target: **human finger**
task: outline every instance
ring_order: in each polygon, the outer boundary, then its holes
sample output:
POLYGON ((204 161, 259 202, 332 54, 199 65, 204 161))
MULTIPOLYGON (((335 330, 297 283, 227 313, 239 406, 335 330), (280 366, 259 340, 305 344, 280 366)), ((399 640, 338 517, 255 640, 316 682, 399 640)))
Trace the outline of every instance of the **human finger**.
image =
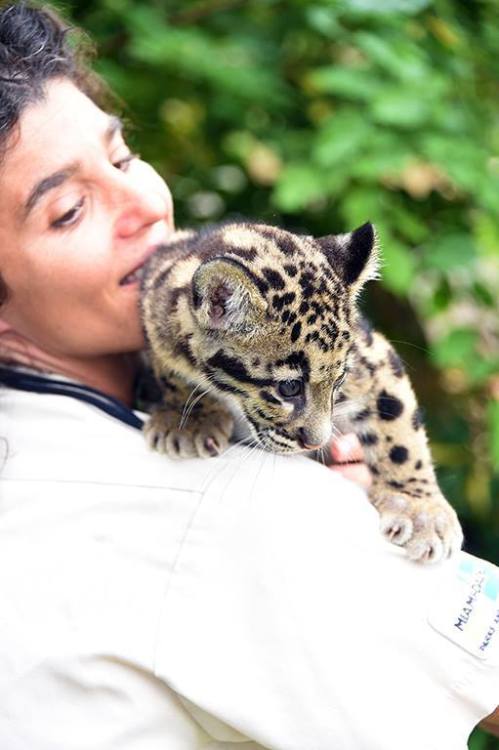
POLYGON ((349 433, 335 438, 330 445, 331 456, 333 463, 345 463, 363 461, 364 459, 363 451, 359 441, 355 434, 349 433))

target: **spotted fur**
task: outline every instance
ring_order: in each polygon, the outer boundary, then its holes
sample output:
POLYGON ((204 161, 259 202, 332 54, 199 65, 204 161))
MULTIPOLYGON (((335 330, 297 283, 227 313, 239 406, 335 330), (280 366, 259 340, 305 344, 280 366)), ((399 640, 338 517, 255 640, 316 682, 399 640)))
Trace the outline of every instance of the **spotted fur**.
POLYGON ((284 454, 316 449, 327 444, 333 433, 355 431, 362 445, 373 477, 370 498, 380 512, 382 532, 392 541, 404 546, 413 559, 436 560, 460 547, 462 537, 456 515, 438 488, 416 399, 400 358, 382 335, 371 329, 358 313, 355 300, 364 283, 377 275, 378 255, 374 228, 368 223, 351 233, 315 239, 265 225, 237 223, 178 233, 170 244, 160 249, 147 263, 142 284, 142 317, 152 364, 164 394, 163 402, 153 413, 145 429, 149 444, 173 457, 216 455, 226 449, 232 431, 234 412, 241 414, 253 438, 265 449, 284 454))

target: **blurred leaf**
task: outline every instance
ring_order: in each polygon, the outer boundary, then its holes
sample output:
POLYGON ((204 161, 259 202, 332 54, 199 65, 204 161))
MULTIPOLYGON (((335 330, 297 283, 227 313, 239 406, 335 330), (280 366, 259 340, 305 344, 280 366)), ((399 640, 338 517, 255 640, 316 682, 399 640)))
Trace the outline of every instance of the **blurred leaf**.
POLYGON ((338 23, 336 10, 332 7, 328 7, 323 5, 315 5, 305 9, 305 14, 309 25, 314 30, 329 37, 333 37, 340 31, 340 27, 338 23))
POLYGON ((381 129, 376 129, 370 129, 369 138, 364 145, 365 151, 362 157, 353 161, 351 168, 352 175, 369 180, 377 180, 385 178, 390 174, 401 172, 410 157, 410 152, 407 146, 397 134, 381 129))
POLYGON ((433 133, 424 135, 421 139, 421 148, 424 155, 431 161, 442 165, 447 173, 458 186, 466 190, 473 191, 480 189, 484 174, 486 159, 486 153, 478 144, 464 141, 461 135, 453 138, 447 134, 438 134, 433 133))
POLYGON ((431 4, 432 0, 346 0, 346 4, 350 9, 377 14, 397 12, 411 14, 415 14, 427 7, 431 4))
POLYGON ((482 384, 486 384, 491 375, 499 373, 499 356, 492 358, 485 358, 478 356, 474 356, 467 364, 467 373, 472 384, 476 386, 482 384))
MULTIPOLYGON (((355 35, 356 43, 365 54, 391 77, 404 81, 409 84, 425 81, 423 79, 431 80, 431 71, 427 65, 421 48, 411 42, 405 35, 394 38, 390 34, 382 35, 362 31, 355 35)), ((381 5, 374 0, 373 4, 381 5)))
POLYGON ((371 104, 371 111, 374 119, 378 122, 387 125, 392 125, 405 128, 412 128, 420 126, 429 120, 431 113, 431 109, 428 103, 419 96, 415 96, 412 91, 397 87, 391 88, 384 87, 380 94, 373 98, 371 104))
POLYGON ((341 112, 334 116, 319 130, 315 145, 312 152, 313 160, 323 167, 332 167, 349 158, 359 157, 359 152, 369 134, 369 126, 362 114, 349 110, 341 112))
POLYGON ((308 84, 318 92, 335 94, 343 97, 349 99, 362 101, 371 99, 376 92, 382 85, 381 81, 369 70, 350 67, 344 67, 335 65, 316 69, 307 76, 308 84))
POLYGON ((324 194, 324 182, 317 170, 305 163, 306 164, 290 164, 283 170, 277 182, 273 197, 273 201, 277 207, 286 212, 294 212, 305 207, 312 201, 320 197, 324 194))
POLYGON ((475 249, 472 241, 469 235, 456 233, 437 238, 426 246, 425 253, 425 261, 428 267, 443 271, 449 271, 450 269, 469 266, 474 262, 475 256, 475 249))
POLYGON ((388 236, 388 230, 382 220, 383 215, 382 204, 382 195, 378 189, 374 186, 351 189, 343 198, 341 205, 343 215, 347 227, 355 227, 367 221, 370 221, 375 224, 379 234, 382 247, 383 247, 388 236))
POLYGON ((441 278, 440 282, 433 295, 431 314, 435 314, 447 310, 453 299, 452 289, 446 277, 441 278))
POLYGON ((460 328, 452 331, 446 336, 434 343, 432 349, 432 357, 436 364, 443 368, 452 367, 459 367, 466 368, 471 358, 475 356, 475 348, 478 336, 477 332, 468 328, 460 328))
POLYGON ((495 307, 497 302, 497 298, 492 293, 484 284, 476 280, 473 284, 473 291, 475 299, 483 305, 487 307, 495 307))

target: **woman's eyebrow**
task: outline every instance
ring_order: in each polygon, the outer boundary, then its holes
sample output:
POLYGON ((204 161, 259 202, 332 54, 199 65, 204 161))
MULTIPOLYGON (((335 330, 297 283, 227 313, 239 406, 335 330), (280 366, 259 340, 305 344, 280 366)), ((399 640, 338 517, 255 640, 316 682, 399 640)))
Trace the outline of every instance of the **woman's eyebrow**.
POLYGON ((24 221, 44 194, 50 190, 60 186, 61 184, 74 175, 78 168, 78 164, 71 164, 41 180, 33 187, 24 205, 22 217, 24 221))
MULTIPOLYGON (((42 197, 50 190, 58 187, 74 175, 78 168, 79 164, 75 163, 66 166, 39 181, 33 188, 24 204, 23 211, 23 220, 25 220, 29 214, 42 197)), ((110 116, 108 126, 105 131, 103 138, 105 143, 109 144, 117 132, 122 132, 123 128, 123 123, 119 117, 115 116, 110 116)))

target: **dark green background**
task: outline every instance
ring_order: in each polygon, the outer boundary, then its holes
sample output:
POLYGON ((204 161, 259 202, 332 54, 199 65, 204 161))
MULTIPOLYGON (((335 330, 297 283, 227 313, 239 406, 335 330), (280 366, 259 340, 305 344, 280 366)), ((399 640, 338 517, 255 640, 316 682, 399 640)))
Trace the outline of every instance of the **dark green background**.
MULTIPOLYGON (((465 528, 467 550, 499 562, 499 4, 494 0, 288 0, 205 0, 200 2, 99 0, 69 3, 62 8, 91 35, 100 50, 97 67, 121 97, 130 123, 130 141, 167 179, 175 197, 177 225, 192 225, 228 216, 250 216, 318 235, 349 230, 369 219, 378 226, 384 255, 383 278, 366 292, 362 301, 374 323, 395 343, 410 372, 423 405, 443 490, 459 512, 465 528)), ((478 732, 472 737, 472 750, 499 748, 499 743, 478 732)))

